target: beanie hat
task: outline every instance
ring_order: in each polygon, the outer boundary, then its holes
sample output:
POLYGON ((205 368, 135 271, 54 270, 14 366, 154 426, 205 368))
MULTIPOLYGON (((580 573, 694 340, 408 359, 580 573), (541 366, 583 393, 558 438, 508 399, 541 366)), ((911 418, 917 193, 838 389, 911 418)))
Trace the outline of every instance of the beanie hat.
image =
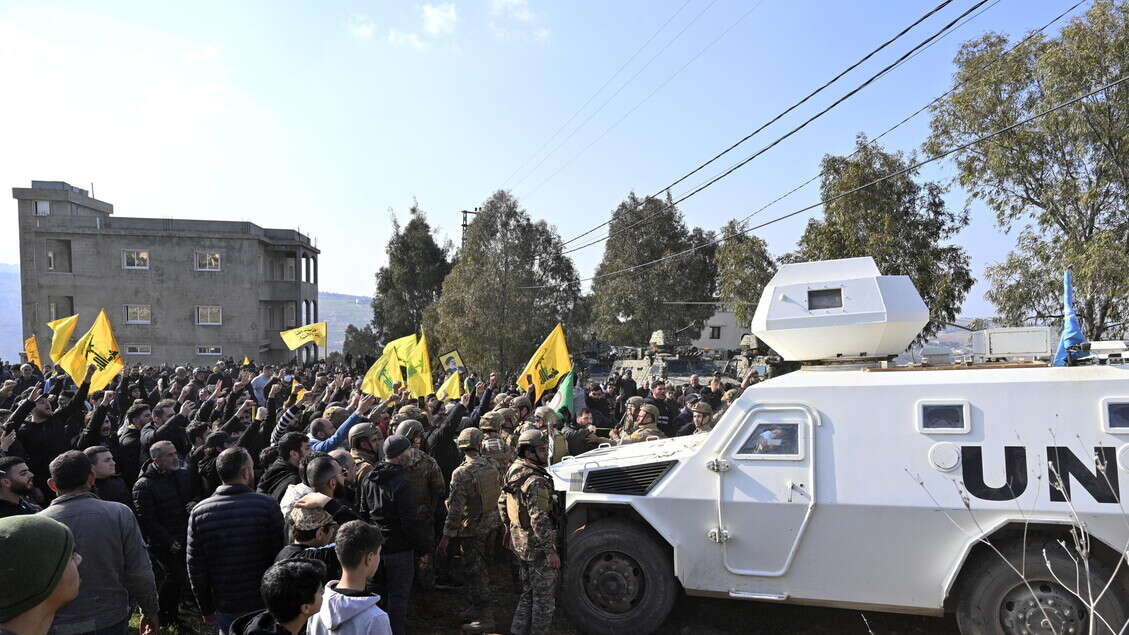
POLYGON ((74 538, 68 527, 50 518, 36 514, 15 516, 0 519, 0 622, 6 622, 31 609, 49 597, 59 583, 74 550, 74 538))
POLYGON ((300 507, 294 506, 290 512, 290 519, 293 526, 296 529, 305 531, 314 530, 326 525, 333 521, 333 517, 322 508, 312 508, 300 507))
POLYGON ((386 459, 393 459, 399 456, 405 451, 411 447, 411 443, 406 436, 395 434, 390 436, 384 441, 383 450, 386 459))

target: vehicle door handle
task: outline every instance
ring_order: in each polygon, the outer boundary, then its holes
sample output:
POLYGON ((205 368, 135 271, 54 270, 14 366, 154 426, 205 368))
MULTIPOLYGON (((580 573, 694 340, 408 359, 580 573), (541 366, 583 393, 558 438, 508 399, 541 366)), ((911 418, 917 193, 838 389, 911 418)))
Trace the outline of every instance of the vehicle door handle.
POLYGON ((788 491, 787 496, 787 502, 793 502, 793 492, 797 490, 802 493, 806 494, 803 483, 797 483, 791 480, 787 480, 785 483, 788 491))

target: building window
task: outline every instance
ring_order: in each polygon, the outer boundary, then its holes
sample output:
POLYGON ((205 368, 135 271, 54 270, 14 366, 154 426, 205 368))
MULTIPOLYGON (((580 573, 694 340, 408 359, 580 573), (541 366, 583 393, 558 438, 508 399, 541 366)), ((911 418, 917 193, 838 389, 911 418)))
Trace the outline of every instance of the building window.
POLYGON ((285 274, 284 280, 289 281, 296 281, 296 268, 297 266, 295 257, 287 257, 285 264, 285 274))
POLYGON ((200 271, 221 271, 221 256, 220 252, 214 251, 195 251, 195 270, 200 271))
POLYGON ((219 356, 222 355, 222 349, 220 346, 206 345, 197 346, 197 355, 219 356))
POLYGON ((60 318, 58 308, 58 304, 55 302, 49 302, 49 320, 53 321, 60 318))
POLYGON ((50 201, 35 201, 35 215, 40 216, 45 216, 50 214, 50 201))
POLYGON ((71 241, 63 239, 47 239, 45 242, 45 248, 47 271, 63 273, 71 273, 71 241))
POLYGON ((48 306, 49 320, 53 320, 72 315, 74 314, 74 307, 73 296, 48 296, 47 302, 48 306))
POLYGON ((125 305, 125 320, 127 324, 151 324, 151 305, 125 305))
POLYGON ((125 353, 131 355, 151 355, 151 344, 127 344, 125 347, 125 353))
POLYGON ((54 250, 49 249, 47 252, 47 271, 55 271, 55 257, 54 250))
POLYGON ((287 302, 285 305, 285 311, 284 316, 285 328, 292 328, 296 326, 296 303, 292 302, 287 302))
POLYGON ((218 325, 222 324, 222 308, 219 306, 196 306, 196 325, 218 325))
POLYGON ((150 269, 149 250, 123 250, 122 255, 123 269, 150 269))
POLYGON ((717 340, 721 338, 721 333, 722 327, 718 326, 710 326, 710 332, 709 339, 713 340, 717 340))

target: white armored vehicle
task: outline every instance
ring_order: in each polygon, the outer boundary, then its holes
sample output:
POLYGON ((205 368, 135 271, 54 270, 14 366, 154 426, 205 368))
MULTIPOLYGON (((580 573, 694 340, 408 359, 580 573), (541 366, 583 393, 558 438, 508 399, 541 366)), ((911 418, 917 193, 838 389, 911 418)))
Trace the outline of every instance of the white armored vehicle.
POLYGON ((1118 484, 1129 469, 1129 368, 1112 365, 1051 367, 1042 362, 891 368, 885 362, 904 350, 928 319, 927 309, 907 276, 882 276, 870 258, 784 265, 763 291, 752 330, 786 359, 804 361, 803 369, 748 387, 710 433, 595 450, 551 467, 566 512, 562 601, 575 623, 587 633, 648 633, 662 625, 680 589, 691 595, 935 615, 954 611, 963 634, 1078 633, 1121 631, 1129 615, 1126 551, 1129 546, 1129 521, 1118 484))

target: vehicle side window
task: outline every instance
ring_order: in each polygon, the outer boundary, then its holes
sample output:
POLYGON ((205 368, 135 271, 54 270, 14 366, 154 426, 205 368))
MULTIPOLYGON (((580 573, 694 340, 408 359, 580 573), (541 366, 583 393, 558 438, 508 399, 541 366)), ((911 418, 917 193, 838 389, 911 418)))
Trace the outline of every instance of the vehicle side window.
POLYGON ((1109 397, 1102 400, 1102 418, 1103 430, 1109 433, 1118 434, 1129 434, 1129 397, 1109 397))
POLYGON ((762 423, 757 425, 736 454, 741 455, 766 455, 783 456, 799 454, 799 423, 762 423))
POLYGON ((965 400, 926 400, 917 402, 916 423, 918 431, 927 434, 962 434, 971 431, 971 423, 970 419, 971 411, 970 404, 965 400))

